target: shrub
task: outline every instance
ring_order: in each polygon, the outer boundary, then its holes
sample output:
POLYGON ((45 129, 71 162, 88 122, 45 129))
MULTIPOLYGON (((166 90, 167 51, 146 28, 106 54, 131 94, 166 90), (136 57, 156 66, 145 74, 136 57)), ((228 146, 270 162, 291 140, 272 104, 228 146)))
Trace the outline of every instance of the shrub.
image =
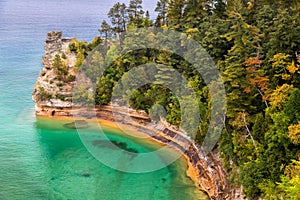
POLYGON ((56 55, 53 61, 52 65, 55 70, 55 71, 57 75, 57 79, 59 80, 63 80, 65 79, 67 74, 68 74, 68 70, 66 65, 64 61, 62 61, 60 56, 58 55, 56 55))
POLYGON ((52 97, 52 95, 41 86, 39 86, 38 91, 39 91, 37 97, 38 95, 38 99, 41 101, 43 101, 50 100, 52 97))
POLYGON ((61 56, 61 58, 66 59, 67 58, 65 53, 63 52, 61 56))
POLYGON ((75 81, 76 76, 72 75, 70 75, 66 78, 66 82, 71 82, 75 81))
POLYGON ((45 71, 41 71, 40 74, 40 76, 45 76, 46 72, 45 71))
POLYGON ((59 99, 63 101, 65 100, 65 96, 61 94, 56 94, 56 99, 59 99))
POLYGON ((59 87, 63 86, 63 83, 61 82, 59 82, 55 84, 59 87))
POLYGON ((75 43, 71 43, 70 45, 69 43, 69 50, 72 52, 77 52, 77 49, 75 43))

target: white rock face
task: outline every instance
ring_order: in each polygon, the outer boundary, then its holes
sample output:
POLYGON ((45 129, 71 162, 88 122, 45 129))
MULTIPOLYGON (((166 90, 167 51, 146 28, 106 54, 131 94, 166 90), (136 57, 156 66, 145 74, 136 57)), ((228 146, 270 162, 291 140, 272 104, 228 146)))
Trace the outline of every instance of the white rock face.
POLYGON ((77 58, 76 53, 69 51, 69 44, 73 43, 76 40, 73 38, 62 38, 62 31, 52 31, 47 33, 47 35, 44 48, 45 52, 42 59, 43 68, 41 71, 33 90, 32 97, 33 101, 42 106, 57 107, 65 108, 72 106, 72 96, 74 84, 74 81, 67 82, 58 80, 56 72, 53 68, 53 61, 56 55, 59 55, 65 64, 68 71, 68 76, 76 76, 76 71, 75 66, 77 58), (41 98, 42 95, 46 96, 48 98, 41 98))

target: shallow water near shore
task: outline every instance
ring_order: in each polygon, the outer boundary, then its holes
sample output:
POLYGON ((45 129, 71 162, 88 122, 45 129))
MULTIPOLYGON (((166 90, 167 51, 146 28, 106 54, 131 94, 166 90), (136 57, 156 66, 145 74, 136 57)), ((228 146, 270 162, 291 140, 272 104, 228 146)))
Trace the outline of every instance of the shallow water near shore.
MULTIPOLYGON (((84 199, 98 198, 103 199, 166 199, 207 199, 205 195, 198 191, 193 182, 186 174, 187 164, 185 159, 181 158, 171 165, 157 171, 146 173, 136 174, 120 172, 106 166, 93 157, 85 148, 75 130, 61 128, 68 121, 57 122, 50 120, 43 120, 39 119, 37 123, 37 128, 40 135, 40 142, 45 144, 44 152, 49 160, 50 169, 49 186, 54 187, 50 195, 53 199, 62 198, 71 199, 75 196, 80 196, 84 199)), ((161 147, 159 144, 146 142, 138 142, 130 137, 125 137, 113 129, 102 126, 106 135, 109 140, 122 145, 125 152, 130 149, 140 153, 145 153, 153 151, 161 147)), ((91 131, 92 127, 85 132, 94 140, 96 145, 104 151, 109 151, 106 147, 104 142, 100 143, 102 137, 98 133, 91 131)), ((111 152, 106 156, 113 156, 115 152, 111 152)), ((165 162, 162 158, 161 162, 165 162)))
MULTIPOLYGON (((123 173, 106 166, 93 157, 83 144, 76 130, 64 127, 67 122, 51 120, 37 120, 34 114, 34 104, 31 99, 32 88, 42 67, 41 60, 43 53, 43 48, 46 32, 53 30, 62 30, 64 37, 71 37, 75 35, 80 39, 90 40, 96 35, 101 21, 109 9, 116 2, 105 0, 100 1, 90 0, 84 1, 73 0, 51 1, 31 0, 27 1, 19 0, 0 0, 0 128, 0 200, 23 199, 89 199, 114 200, 121 199, 164 200, 206 199, 206 196, 197 191, 192 181, 186 175, 187 164, 185 159, 181 159, 169 166, 154 172, 139 174, 123 173)), ((130 151, 148 152, 160 147, 149 141, 134 140, 129 137, 125 137, 108 128, 105 132, 109 138, 121 147, 130 151)), ((97 148, 107 151, 106 144, 99 137, 98 133, 88 129, 87 134, 96 138, 94 143, 97 148)))

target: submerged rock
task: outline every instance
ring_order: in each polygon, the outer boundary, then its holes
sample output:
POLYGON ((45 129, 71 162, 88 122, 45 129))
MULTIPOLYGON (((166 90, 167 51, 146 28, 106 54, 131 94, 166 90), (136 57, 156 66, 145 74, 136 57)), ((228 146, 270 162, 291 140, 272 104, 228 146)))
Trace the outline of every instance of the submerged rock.
POLYGON ((96 140, 92 142, 93 145, 98 147, 101 148, 119 149, 121 149, 125 151, 126 152, 135 153, 139 153, 139 151, 133 148, 129 147, 128 147, 127 143, 119 141, 111 140, 96 140))
POLYGON ((64 127, 71 129, 80 129, 87 128, 88 126, 88 122, 84 120, 75 120, 75 121, 70 123, 64 124, 64 127))
POLYGON ((91 174, 87 173, 82 174, 83 177, 87 177, 87 178, 91 176, 91 174))

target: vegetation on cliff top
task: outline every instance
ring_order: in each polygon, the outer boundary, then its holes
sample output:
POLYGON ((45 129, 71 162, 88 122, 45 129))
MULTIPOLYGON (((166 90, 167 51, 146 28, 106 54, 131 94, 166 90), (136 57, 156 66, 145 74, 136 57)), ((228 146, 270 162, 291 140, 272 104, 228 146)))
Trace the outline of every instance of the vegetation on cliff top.
MULTIPOLYGON (((227 94, 227 113, 224 117, 225 127, 218 146, 223 157, 227 168, 231 173, 231 182, 238 185, 242 184, 246 195, 251 199, 261 196, 267 199, 300 199, 300 161, 300 55, 300 6, 298 1, 230 0, 226 1, 218 0, 159 0, 155 11, 159 13, 154 22, 150 20, 148 12, 143 10, 141 0, 131 0, 129 5, 117 3, 110 10, 108 14, 111 23, 103 21, 99 30, 102 40, 98 37, 90 44, 78 41, 70 45, 70 50, 78 54, 77 66, 87 67, 86 71, 88 76, 96 83, 96 96, 90 97, 83 88, 77 98, 88 97, 99 105, 105 105, 111 101, 113 88, 121 78, 133 80, 123 74, 139 65, 151 62, 167 66, 171 66, 185 77, 196 92, 202 120, 199 125, 197 133, 197 142, 201 143, 206 133, 209 124, 211 95, 200 74, 187 62, 178 56, 169 52, 150 49, 143 49, 120 54, 137 45, 128 39, 123 39, 122 32, 142 27, 148 28, 154 26, 183 32, 200 43, 209 53, 216 63, 221 73, 227 94), (88 56, 90 51, 99 44, 99 51, 88 56), (99 68, 99 64, 108 66, 103 73, 99 68), (101 72, 104 76, 94 77, 101 72)), ((129 103, 133 108, 148 111, 154 104, 160 104, 166 111, 165 117, 169 123, 179 125, 181 121, 181 114, 178 99, 169 89, 159 84, 147 84, 132 92, 129 103)), ((166 79, 170 78, 167 74, 169 69, 161 67, 151 72, 152 68, 146 69, 140 72, 144 77, 152 73, 166 79), (160 70, 165 73, 155 73, 160 70)), ((158 32, 144 32, 144 38, 149 40, 164 36, 158 32)), ((187 56, 193 57, 195 53, 187 51, 187 56)), ((177 48, 175 43, 172 48, 177 48)))

